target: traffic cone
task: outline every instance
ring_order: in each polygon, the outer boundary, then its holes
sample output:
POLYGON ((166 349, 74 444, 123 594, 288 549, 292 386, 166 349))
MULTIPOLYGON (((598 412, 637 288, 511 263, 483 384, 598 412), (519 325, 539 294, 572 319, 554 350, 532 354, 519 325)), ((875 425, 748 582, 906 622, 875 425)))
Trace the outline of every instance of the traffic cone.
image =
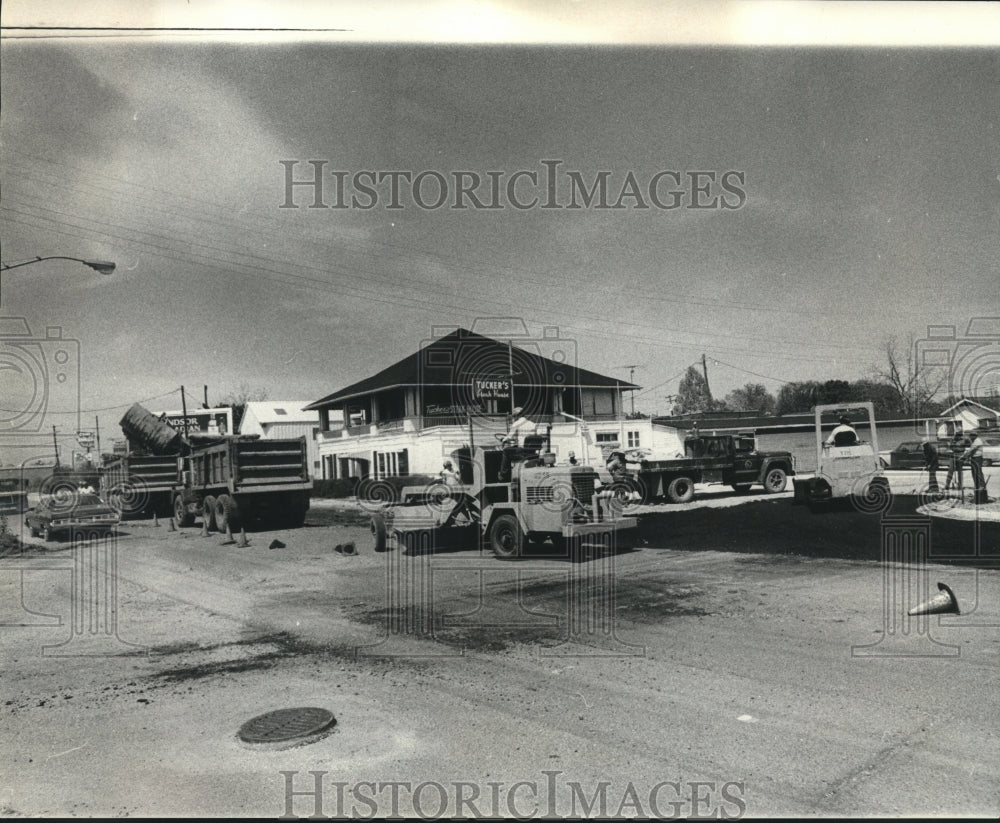
POLYGON ((960 614, 960 610, 957 599, 951 589, 942 582, 938 582, 939 593, 929 600, 909 610, 908 615, 912 616, 924 614, 953 613, 960 614))
POLYGON ((158 521, 157 513, 154 510, 153 521, 153 526, 155 527, 159 527, 160 525, 158 521))
POLYGON ((250 545, 245 532, 245 528, 241 527, 241 534, 239 542, 237 543, 238 547, 243 548, 249 547, 250 545))
POLYGON ((227 521, 226 528, 226 539, 220 545, 227 545, 234 544, 235 542, 229 523, 227 521))
POLYGON ((169 531, 174 532, 177 530, 175 524, 174 517, 170 517, 169 520, 169 531))
POLYGON ((203 525, 201 533, 201 537, 209 537, 208 522, 206 517, 203 517, 203 525))

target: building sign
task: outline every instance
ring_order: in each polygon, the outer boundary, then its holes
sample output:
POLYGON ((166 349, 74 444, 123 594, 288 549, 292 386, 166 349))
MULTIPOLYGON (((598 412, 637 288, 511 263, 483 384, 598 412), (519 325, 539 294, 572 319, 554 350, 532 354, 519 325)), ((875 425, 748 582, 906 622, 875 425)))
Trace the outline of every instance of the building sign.
POLYGON ((481 404, 472 405, 452 404, 448 405, 432 404, 426 404, 424 414, 427 416, 450 415, 478 415, 486 413, 484 408, 481 404))
MULTIPOLYGON (((232 409, 227 407, 222 408, 198 409, 189 409, 186 415, 188 432, 203 432, 218 435, 225 435, 233 433, 232 416, 232 409)), ((182 434, 185 430, 185 416, 183 411, 174 410, 163 413, 162 419, 182 434)))
POLYGON ((476 378, 473 382, 473 386, 474 396, 478 398, 510 398, 511 386, 509 379, 493 378, 476 378))
POLYGON ((88 431, 80 431, 76 433, 76 438, 79 445, 84 449, 88 451, 92 450, 96 441, 95 433, 88 431))

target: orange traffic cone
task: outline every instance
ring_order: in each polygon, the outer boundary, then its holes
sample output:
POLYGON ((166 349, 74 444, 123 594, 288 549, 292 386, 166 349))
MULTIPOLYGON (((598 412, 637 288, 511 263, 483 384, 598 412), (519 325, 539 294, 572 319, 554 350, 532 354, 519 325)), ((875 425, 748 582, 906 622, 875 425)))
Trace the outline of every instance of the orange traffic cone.
POLYGON ((250 545, 245 532, 245 528, 241 527, 241 534, 239 542, 237 543, 238 547, 243 548, 249 547, 250 545))
POLYGON ((957 599, 951 589, 943 583, 938 582, 939 593, 932 598, 909 610, 908 615, 912 616, 924 614, 931 614, 948 613, 961 614, 957 599))

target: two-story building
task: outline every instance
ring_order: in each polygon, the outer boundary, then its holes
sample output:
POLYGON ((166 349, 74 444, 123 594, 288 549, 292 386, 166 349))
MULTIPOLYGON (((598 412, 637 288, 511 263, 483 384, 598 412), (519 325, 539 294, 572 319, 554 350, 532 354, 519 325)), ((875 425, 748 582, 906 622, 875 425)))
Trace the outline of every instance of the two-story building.
POLYGON ((305 407, 320 413, 318 439, 322 478, 383 477, 417 474, 436 475, 452 451, 464 445, 496 445, 509 428, 515 408, 536 425, 538 434, 547 434, 558 461, 565 461, 572 450, 581 462, 602 465, 601 445, 616 441, 624 447, 676 451, 681 445, 675 429, 653 425, 649 419, 629 420, 623 414, 622 394, 638 389, 637 385, 581 368, 557 335, 536 340, 497 340, 460 327, 430 341, 418 351, 371 376, 339 390, 305 407), (339 431, 334 424, 342 417, 345 425, 339 431))

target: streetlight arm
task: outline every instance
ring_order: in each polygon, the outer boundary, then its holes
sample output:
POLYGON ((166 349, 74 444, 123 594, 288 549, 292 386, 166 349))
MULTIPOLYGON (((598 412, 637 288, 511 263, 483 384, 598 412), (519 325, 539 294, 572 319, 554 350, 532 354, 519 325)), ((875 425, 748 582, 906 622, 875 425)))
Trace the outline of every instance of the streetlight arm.
POLYGON ((5 271, 47 260, 68 260, 81 263, 102 274, 108 275, 115 271, 116 265, 114 262, 106 261, 92 261, 74 257, 64 256, 48 256, 44 257, 38 257, 19 263, 3 265, 0 271, 5 271))

